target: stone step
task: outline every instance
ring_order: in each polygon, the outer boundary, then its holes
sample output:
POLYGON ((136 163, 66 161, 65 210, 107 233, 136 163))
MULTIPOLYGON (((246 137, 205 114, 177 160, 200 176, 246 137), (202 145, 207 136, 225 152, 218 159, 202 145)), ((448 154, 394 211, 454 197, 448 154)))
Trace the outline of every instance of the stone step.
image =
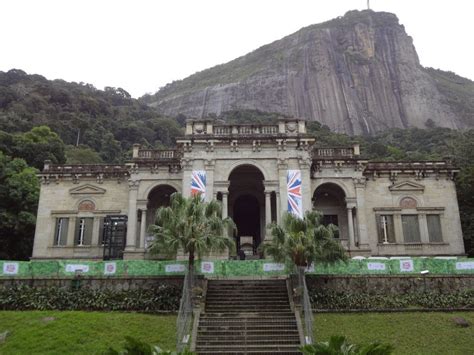
POLYGON ((221 301, 217 301, 207 302, 206 308, 217 306, 225 306, 232 307, 236 306, 251 307, 256 308, 254 307, 264 306, 267 308, 273 306, 278 306, 276 307, 284 306, 289 307, 289 300, 277 300, 267 301, 263 300, 255 301, 232 301, 223 300, 221 301), (271 304, 267 303, 271 302, 271 304))
POLYGON ((287 334, 283 333, 275 335, 268 335, 268 333, 263 333, 257 334, 253 332, 249 333, 230 333, 222 334, 218 333, 219 337, 215 337, 212 333, 199 333, 199 337, 198 342, 206 341, 207 342, 217 342, 238 340, 239 341, 247 339, 254 341, 255 339, 259 340, 264 339, 262 340, 266 342, 272 340, 277 342, 290 340, 295 341, 299 341, 299 337, 297 331, 294 330, 292 333, 287 334))
POLYGON ((246 324, 214 324, 216 325, 208 324, 200 324, 198 333, 200 334, 205 333, 222 334, 247 332, 249 334, 256 334, 261 333, 263 334, 265 330, 269 333, 274 332, 283 332, 286 330, 297 330, 296 323, 290 323, 286 324, 272 324, 264 325, 258 324, 254 325, 246 324))
MULTIPOLYGON (((298 347, 300 346, 298 342, 294 344, 279 344, 274 346, 268 345, 270 344, 254 345, 244 346, 244 344, 230 344, 223 348, 227 351, 236 351, 241 354, 245 352, 252 351, 264 351, 272 353, 279 350, 293 351, 297 351, 298 347)), ((222 345, 208 345, 204 346, 196 346, 198 354, 201 354, 201 351, 214 351, 222 349, 222 345)))
POLYGON ((260 312, 207 312, 201 313, 201 318, 206 317, 210 317, 208 318, 215 317, 226 317, 234 319, 239 318, 262 318, 285 317, 290 317, 294 320, 294 313, 290 310, 286 312, 274 312, 276 313, 266 312, 262 313, 260 312))
POLYGON ((255 345, 259 346, 264 345, 270 346, 289 345, 299 344, 299 337, 290 338, 290 339, 279 338, 267 339, 261 337, 252 339, 248 338, 242 338, 233 340, 227 339, 220 339, 219 341, 213 340, 208 341, 199 339, 196 344, 196 345, 200 347, 211 346, 218 346, 220 345, 223 349, 230 345, 252 346, 255 345))
POLYGON ((270 355, 276 354, 283 355, 301 355, 301 352, 295 351, 282 350, 260 351, 246 351, 244 352, 240 351, 234 352, 236 351, 214 351, 206 350, 204 351, 200 351, 196 354, 203 355, 211 355, 215 354, 232 355, 270 355))
MULTIPOLYGON (((213 334, 225 336, 229 335, 230 336, 241 336, 245 335, 250 336, 257 336, 261 335, 270 336, 273 334, 281 334, 281 329, 273 328, 275 329, 262 327, 257 329, 253 330, 251 334, 245 331, 246 330, 240 331, 229 332, 229 330, 221 328, 222 329, 216 329, 213 334)), ((289 336, 298 335, 298 329, 295 327, 288 327, 283 334, 283 336, 289 336)), ((210 332, 206 329, 210 326, 204 326, 198 330, 198 334, 202 334, 204 336, 210 332)), ((296 326, 296 322, 294 325, 296 326)))
POLYGON ((198 354, 299 354, 299 335, 295 316, 291 309, 285 280, 209 280, 206 294, 205 311, 200 316, 196 341, 196 349, 198 354))
POLYGON ((286 311, 284 312, 290 311, 289 305, 261 305, 257 306, 243 305, 231 305, 233 306, 225 305, 211 305, 206 307, 206 312, 217 312, 230 311, 239 312, 237 311, 245 312, 256 311, 263 312, 267 311, 271 312, 286 311))
POLYGON ((230 298, 239 299, 262 299, 283 298, 288 298, 288 296, 286 292, 282 293, 271 293, 267 294, 259 293, 248 293, 244 292, 242 293, 234 292, 231 292, 227 293, 207 293, 206 296, 206 300, 209 296, 209 299, 226 299, 230 298))

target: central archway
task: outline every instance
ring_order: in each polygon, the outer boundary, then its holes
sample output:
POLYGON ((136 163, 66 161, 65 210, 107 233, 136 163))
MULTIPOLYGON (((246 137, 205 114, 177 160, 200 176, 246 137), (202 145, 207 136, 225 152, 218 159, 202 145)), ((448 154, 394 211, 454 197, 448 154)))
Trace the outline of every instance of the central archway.
POLYGON ((237 225, 237 232, 234 236, 236 239, 237 252, 242 258, 244 253, 246 259, 259 258, 261 254, 256 250, 262 241, 265 234, 265 208, 264 185, 264 176, 260 170, 254 166, 249 164, 237 166, 230 174, 229 177, 229 214, 237 225))

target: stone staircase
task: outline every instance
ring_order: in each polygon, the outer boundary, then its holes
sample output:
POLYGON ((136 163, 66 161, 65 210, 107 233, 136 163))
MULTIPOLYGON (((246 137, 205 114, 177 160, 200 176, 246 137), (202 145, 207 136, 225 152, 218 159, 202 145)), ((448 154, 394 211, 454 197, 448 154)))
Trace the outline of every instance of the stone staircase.
POLYGON ((206 294, 205 311, 200 315, 196 340, 196 353, 201 354, 299 354, 300 339, 295 315, 290 306, 286 284, 286 280, 209 280, 206 294))

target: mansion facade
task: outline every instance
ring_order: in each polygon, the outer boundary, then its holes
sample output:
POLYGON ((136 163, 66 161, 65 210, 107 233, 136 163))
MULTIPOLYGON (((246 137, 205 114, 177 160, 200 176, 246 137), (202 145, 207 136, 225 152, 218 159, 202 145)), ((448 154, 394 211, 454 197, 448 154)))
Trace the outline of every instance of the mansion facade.
POLYGON ((352 256, 398 256, 463 255, 464 249, 457 197, 453 179, 457 170, 449 161, 411 162, 375 162, 361 159, 359 145, 343 148, 322 148, 317 146, 314 138, 306 133, 306 121, 293 119, 280 119, 277 124, 226 124, 210 120, 187 120, 184 137, 178 139, 174 150, 150 150, 135 144, 131 161, 123 165, 57 165, 46 162, 41 174, 41 189, 32 259, 139 259, 150 258, 146 248, 150 241, 148 226, 153 223, 157 208, 168 205, 171 193, 178 192, 186 196, 201 192, 205 200, 218 199, 222 204, 223 215, 232 217, 237 226, 237 254, 252 258, 260 257, 257 247, 266 238, 271 238, 267 226, 272 222, 278 222, 285 211, 302 216, 306 210, 316 209, 323 212, 323 223, 338 225, 336 236, 352 256))

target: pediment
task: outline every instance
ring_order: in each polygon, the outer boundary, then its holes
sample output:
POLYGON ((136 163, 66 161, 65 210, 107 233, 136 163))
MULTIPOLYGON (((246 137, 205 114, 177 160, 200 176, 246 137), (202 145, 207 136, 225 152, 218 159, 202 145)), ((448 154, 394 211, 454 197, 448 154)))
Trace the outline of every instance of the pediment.
POLYGON ((85 184, 71 189, 69 191, 70 194, 82 194, 86 195, 97 194, 103 194, 107 191, 105 189, 89 184, 85 184))
POLYGON ((411 181, 404 181, 395 184, 389 187, 390 192, 391 191, 405 191, 403 192, 409 191, 413 192, 414 191, 419 191, 423 192, 425 188, 425 186, 415 182, 411 181))

